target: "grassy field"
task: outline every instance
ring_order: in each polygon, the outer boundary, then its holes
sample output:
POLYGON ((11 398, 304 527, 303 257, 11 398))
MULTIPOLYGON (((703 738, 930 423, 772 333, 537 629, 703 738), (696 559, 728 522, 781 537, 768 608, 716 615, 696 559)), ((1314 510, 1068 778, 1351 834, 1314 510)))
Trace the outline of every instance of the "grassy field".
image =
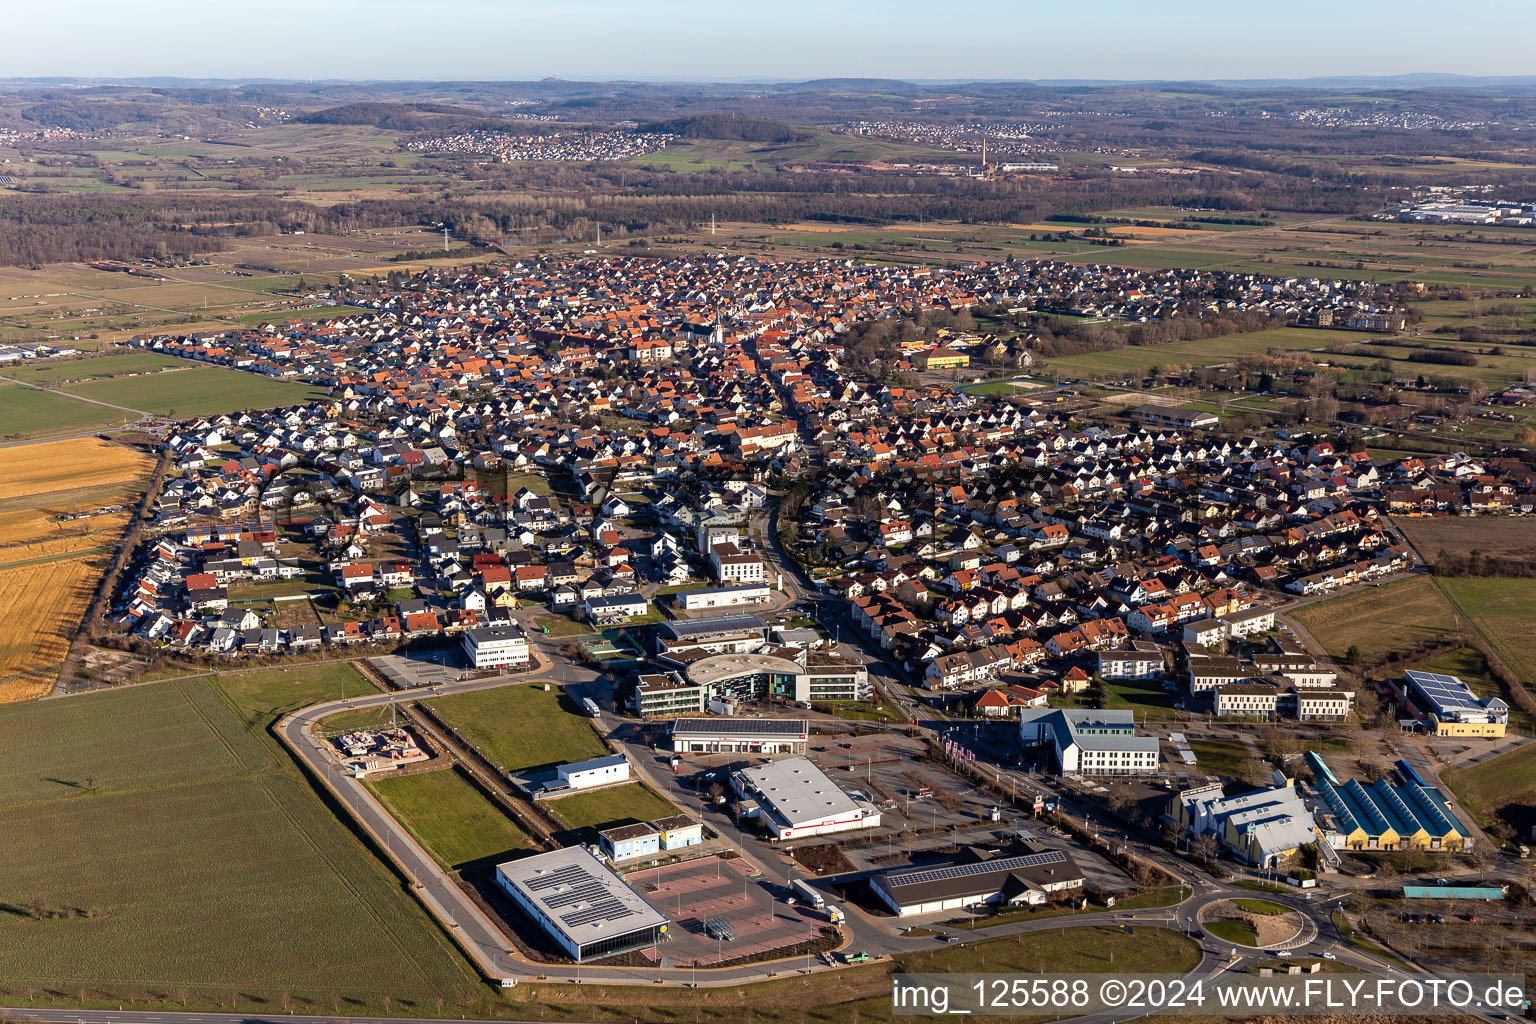
POLYGON ((1195 739, 1188 742, 1197 758, 1196 771, 1238 779, 1246 778, 1255 762, 1244 744, 1236 740, 1207 740, 1195 739))
POLYGON ((544 806, 552 810, 573 829, 602 829, 621 825, 654 820, 680 813, 678 808, 645 785, 636 783, 584 793, 578 793, 546 802, 544 806))
POLYGON ((1463 617, 1469 620, 1521 680, 1529 683, 1536 679, 1536 579, 1464 578, 1437 578, 1436 582, 1463 617))
POLYGON ((559 688, 547 691, 533 685, 515 685, 440 698, 428 702, 429 706, 493 763, 504 770, 513 771, 604 756, 609 752, 578 707, 559 688))
POLYGON ((1186 365, 1199 366, 1220 364, 1242 356, 1265 354, 1271 351, 1315 351, 1342 340, 1361 340, 1370 336, 1362 334, 1356 338, 1341 338, 1341 332, 1319 329, 1278 328, 1154 346, 1135 347, 1049 359, 1045 364, 1045 371, 1062 376, 1111 377, 1145 375, 1153 366, 1169 369, 1186 365))
POLYGON ((497 862, 538 850, 532 840, 455 769, 413 775, 381 778, 368 784, 371 790, 416 840, 444 866, 455 871, 483 861, 497 862))
POLYGON ((1212 921, 1202 922, 1202 927, 1208 932, 1226 941, 1247 946, 1255 946, 1258 942, 1256 930, 1252 924, 1245 920, 1237 918, 1231 918, 1212 921))
POLYGON ((1268 916, 1273 916, 1291 912, 1288 907, 1265 900, 1248 898, 1234 898, 1230 902, 1246 912, 1268 916))
POLYGON ((0 751, 0 805, 5 812, 9 869, 0 875, 0 902, 21 910, 0 917, 0 991, 26 1002, 43 990, 82 1001, 292 1005, 330 1014, 342 1007, 381 1007, 386 995, 398 1007, 474 1001, 479 995, 463 961, 379 861, 364 852, 264 731, 278 713, 334 694, 334 670, 249 673, 152 685, 0 709, 0 730, 9 738, 0 751))
POLYGON ((132 414, 45 391, 0 381, 0 438, 11 440, 93 430, 130 422, 138 418, 132 414))
POLYGON ((1514 750, 1466 768, 1442 772, 1441 779, 1460 801, 1485 827, 1502 825, 1514 832, 1524 841, 1529 832, 1518 830, 1536 821, 1536 744, 1527 744, 1514 750))
POLYGON ((1302 607, 1290 614, 1319 641, 1330 655, 1341 658, 1352 645, 1365 655, 1406 647, 1423 640, 1438 637, 1455 627, 1455 611, 1431 578, 1420 576, 1374 588, 1365 589, 1302 607))
POLYGON ((18 380, 41 385, 54 385, 68 381, 83 381, 125 375, 150 373, 192 364, 174 357, 151 352, 135 352, 49 362, 21 366, 6 374, 18 380))
POLYGON ((161 415, 194 416, 278 407, 308 402, 326 396, 323 389, 294 382, 283 381, 232 369, 212 366, 194 366, 187 368, 140 376, 91 381, 67 386, 62 390, 87 398, 161 415))
POLYGON ((1531 553, 1532 528, 1528 519, 1516 517, 1395 517, 1391 520, 1426 562, 1434 562, 1441 550, 1462 555, 1477 549, 1490 558, 1505 555, 1527 556, 1531 553))

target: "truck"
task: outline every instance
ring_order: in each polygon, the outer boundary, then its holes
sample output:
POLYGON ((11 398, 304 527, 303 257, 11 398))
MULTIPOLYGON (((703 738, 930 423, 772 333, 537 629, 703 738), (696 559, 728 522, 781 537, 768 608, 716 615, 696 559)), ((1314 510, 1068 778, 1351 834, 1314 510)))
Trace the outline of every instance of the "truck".
POLYGON ((793 894, 806 904, 818 909, 823 909, 825 901, 819 892, 802 879, 796 879, 791 882, 790 888, 793 894))
POLYGON ((590 698, 583 698, 582 703, 582 708, 586 715, 593 718, 598 717, 600 713, 598 705, 590 698))
POLYGON ((846 919, 843 911, 837 906, 828 904, 825 908, 825 914, 829 923, 836 925, 844 923, 846 919))

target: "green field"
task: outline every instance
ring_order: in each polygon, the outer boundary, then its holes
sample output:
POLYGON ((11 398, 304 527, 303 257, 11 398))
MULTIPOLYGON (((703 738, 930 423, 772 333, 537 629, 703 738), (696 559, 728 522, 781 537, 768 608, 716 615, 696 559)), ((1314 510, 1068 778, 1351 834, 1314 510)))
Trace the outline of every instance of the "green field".
MULTIPOLYGON (((1441 772, 1441 780, 1485 827, 1494 825, 1502 818, 1507 825, 1528 824, 1536 801, 1536 744, 1527 744, 1516 749, 1467 768, 1441 772)), ((1527 841, 1528 833, 1520 832, 1520 841, 1527 841)))
POLYGON ((594 758, 610 753, 579 708, 558 688, 548 691, 525 683, 435 699, 427 703, 434 711, 495 765, 508 772, 594 758))
POLYGON ((67 386, 64 390, 80 396, 157 414, 184 417, 270 408, 310 402, 325 397, 324 389, 217 366, 194 366, 141 376, 93 381, 67 386))
POLYGON ((1455 627, 1454 610, 1431 578, 1419 576, 1325 600, 1305 606, 1290 614, 1334 657, 1342 657, 1352 645, 1365 655, 1405 648, 1423 640, 1437 638, 1455 627))
POLYGON ((543 806, 552 810, 573 829, 591 828, 599 829, 654 820, 680 813, 678 808, 645 785, 637 782, 626 785, 584 793, 578 793, 546 802, 543 806))
POLYGON ((1512 697, 1505 687, 1491 676, 1486 658, 1476 647, 1462 646, 1443 651, 1432 657, 1415 663, 1412 668, 1456 676, 1466 683, 1479 698, 1498 696, 1509 706, 1509 725, 1512 730, 1529 735, 1536 731, 1536 722, 1512 697))
POLYGON ((1238 740, 1210 740, 1194 739, 1189 741, 1189 746, 1196 756, 1198 771, 1236 779, 1245 779, 1256 763, 1245 745, 1238 740))
POLYGON ((273 310, 263 313, 246 315, 235 318, 241 323, 255 325, 266 323, 280 324, 293 320, 310 320, 329 319, 360 314, 372 316, 374 312, 363 308, 346 305, 334 305, 330 306, 298 309, 273 310))
POLYGON ((1159 345, 1126 348, 1048 359, 1043 366, 1046 371, 1057 375, 1095 377, 1145 374, 1152 367, 1173 368, 1185 365, 1202 366, 1225 363, 1240 357, 1265 354, 1272 349, 1283 351, 1316 351, 1343 341, 1363 341, 1373 336, 1324 329, 1274 328, 1266 330, 1159 345))
POLYGON ((1256 946, 1258 942, 1256 930, 1248 921, 1238 918, 1230 918, 1200 923, 1203 929, 1211 934, 1226 941, 1247 946, 1256 946))
POLYGON ((480 862, 497 862, 538 850, 535 844, 515 823, 500 811, 455 768, 413 775, 381 778, 367 785, 410 834, 447 869, 462 869, 480 862))
POLYGON ((48 392, 0 381, 0 437, 9 438, 35 437, 89 430, 133 421, 136 417, 132 414, 48 392))
POLYGON ((84 381, 121 375, 147 373, 178 367, 191 367, 197 364, 174 357, 148 352, 130 353, 25 365, 6 372, 7 376, 30 383, 43 385, 56 384, 62 381, 84 381))
POLYGON ((1437 578, 1437 582, 1454 605, 1478 630, 1521 680, 1529 684, 1536 679, 1536 579, 1470 578, 1437 578))
POLYGON ((169 682, 0 708, 0 804, 5 822, 7 870, 0 873, 0 900, 11 912, 0 917, 0 989, 14 1002, 67 998, 78 1003, 152 1003, 245 1006, 290 1002, 295 1008, 332 1014, 341 1006, 380 1008, 386 996, 396 1006, 473 1003, 481 997, 466 964, 393 875, 345 829, 266 730, 278 713, 334 695, 339 673, 329 667, 225 675, 219 678, 169 682))
POLYGON ((1229 901, 1245 912, 1267 916, 1275 916, 1291 912, 1290 908, 1270 901, 1248 898, 1236 898, 1229 901))

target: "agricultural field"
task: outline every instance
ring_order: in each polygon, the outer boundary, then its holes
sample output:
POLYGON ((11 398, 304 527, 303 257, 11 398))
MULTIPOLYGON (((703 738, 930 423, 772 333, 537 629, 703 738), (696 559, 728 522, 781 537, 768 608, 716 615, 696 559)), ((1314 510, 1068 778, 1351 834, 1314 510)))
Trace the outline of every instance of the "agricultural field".
POLYGON ((130 518, 128 510, 64 521, 60 517, 110 505, 128 505, 137 500, 154 461, 139 452, 91 437, 16 446, 3 452, 4 475, 0 475, 0 700, 26 699, 47 691, 93 592, 108 551, 117 543, 130 518))
POLYGON ((328 1015, 347 1007, 428 1006, 440 999, 453 1006, 478 1000, 477 988, 463 960, 391 874, 338 822, 266 731, 281 709, 331 695, 328 673, 294 669, 103 691, 52 702, 0 708, 0 731, 11 738, 0 751, 0 804, 5 810, 10 868, 0 880, 0 902, 22 910, 0 917, 0 989, 12 1004, 68 997, 82 1003, 147 1001, 203 1007, 279 1004, 328 1015))
POLYGON ((544 807, 554 811, 570 828, 598 830, 616 826, 654 820, 680 813, 677 807, 642 783, 635 783, 583 793, 578 793, 545 802, 544 807))
POLYGON ((1478 549, 1486 558, 1495 559, 1503 556, 1532 557, 1536 530, 1529 519, 1514 517, 1469 517, 1447 516, 1443 517, 1396 517, 1391 520, 1426 562, 1433 563, 1442 550, 1462 555, 1478 549))
POLYGON ((546 691, 535 685, 521 684, 434 699, 425 703, 443 720, 455 728, 461 736, 476 747, 491 763, 508 772, 604 756, 610 752, 575 704, 559 687, 546 691))
POLYGON ((1461 615, 1471 623, 1522 681, 1536 680, 1536 579, 1480 578, 1441 578, 1435 580, 1461 615))
POLYGON ((92 557, 63 558, 0 569, 0 702, 25 700, 47 693, 55 681, 64 656, 95 590, 104 562, 92 557))
POLYGON ((1438 638, 1456 627, 1455 611, 1433 579, 1426 576, 1416 576, 1375 588, 1369 588, 1304 606, 1290 614, 1336 658, 1342 658, 1352 645, 1363 655, 1406 648, 1422 641, 1438 638))
POLYGON ((47 391, 0 381, 0 439, 15 440, 99 429, 131 422, 138 418, 134 414, 79 400, 47 391))
POLYGON ((1358 342, 1373 336, 1321 329, 1295 328, 1275 328, 1265 330, 1151 346, 1134 347, 1048 359, 1044 364, 1045 372, 1067 377, 1143 376, 1153 367, 1168 369, 1204 366, 1226 363, 1238 358, 1275 352, 1318 352, 1329 345, 1352 341, 1358 342))
POLYGON ((0 500, 26 496, 42 495, 85 485, 96 487, 109 484, 122 484, 145 476, 153 461, 133 450, 93 438, 86 438, 26 445, 7 449, 4 455, 5 473, 0 478, 0 500))
POLYGON ((86 398, 165 416, 184 417, 270 408, 306 403, 325 397, 324 389, 221 367, 196 365, 152 374, 91 381, 67 386, 61 390, 86 398))
POLYGON ((136 352, 24 364, 10 371, 6 375, 24 382, 44 386, 112 377, 151 373, 192 364, 178 358, 150 352, 136 352))
POLYGON ((366 785, 388 810, 437 861, 449 870, 461 870, 482 863, 495 863, 537 851, 537 845, 515 824, 454 768, 420 774, 381 778, 366 785))

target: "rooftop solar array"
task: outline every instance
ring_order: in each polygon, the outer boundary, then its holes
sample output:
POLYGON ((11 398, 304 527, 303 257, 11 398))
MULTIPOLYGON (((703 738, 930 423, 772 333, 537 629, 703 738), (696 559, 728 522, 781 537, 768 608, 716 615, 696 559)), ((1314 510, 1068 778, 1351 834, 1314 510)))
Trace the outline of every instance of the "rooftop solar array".
POLYGON ((893 887, 926 884, 953 879, 1003 871, 1010 871, 1066 862, 1067 858, 1063 851, 1053 850, 1039 853, 1012 857, 999 858, 967 864, 895 873, 886 876, 888 884, 893 887))
POLYGON ((735 736, 805 737, 808 733, 808 721, 796 719, 767 719, 727 720, 707 719, 680 719, 673 721, 672 735, 735 736))
POLYGON ((1457 677, 1438 673, 1415 670, 1408 670, 1406 676, 1411 686, 1431 704, 1431 710, 1445 718, 1465 718, 1480 719, 1489 715, 1489 708, 1482 703, 1465 683, 1457 677))
POLYGON ((498 872, 535 903, 570 936, 583 944, 666 922, 662 917, 619 877, 582 847, 572 847, 498 865, 498 872))
POLYGON ((673 620, 665 622, 660 627, 665 634, 680 640, 735 632, 766 631, 767 623, 757 615, 739 614, 696 620, 673 620))

